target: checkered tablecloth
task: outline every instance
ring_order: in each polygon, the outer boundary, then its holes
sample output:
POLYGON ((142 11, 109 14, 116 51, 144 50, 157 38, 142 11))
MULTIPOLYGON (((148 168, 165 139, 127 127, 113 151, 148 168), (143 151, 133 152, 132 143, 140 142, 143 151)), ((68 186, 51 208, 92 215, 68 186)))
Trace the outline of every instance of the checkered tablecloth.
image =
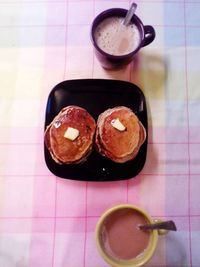
POLYGON ((136 1, 138 5, 137 14, 145 24, 153 25, 157 35, 153 43, 140 51, 138 59, 124 70, 108 72, 102 69, 94 56, 89 33, 92 20, 100 12, 111 7, 121 7, 128 8, 131 1, 90 0, 0 0, 0 267, 108 267, 96 250, 94 236, 95 225, 102 212, 116 204, 128 202, 144 208, 155 218, 172 219, 176 222, 178 230, 160 238, 159 245, 153 258, 146 266, 151 267, 200 266, 200 122, 200 1, 169 0, 171 1, 153 0, 136 1), (143 91, 146 97, 148 108, 149 134, 147 160, 144 168, 138 176, 127 181, 111 182, 79 182, 55 177, 46 167, 43 151, 43 132, 46 103, 49 92, 60 81, 79 78, 104 78, 130 81, 138 85, 143 91))

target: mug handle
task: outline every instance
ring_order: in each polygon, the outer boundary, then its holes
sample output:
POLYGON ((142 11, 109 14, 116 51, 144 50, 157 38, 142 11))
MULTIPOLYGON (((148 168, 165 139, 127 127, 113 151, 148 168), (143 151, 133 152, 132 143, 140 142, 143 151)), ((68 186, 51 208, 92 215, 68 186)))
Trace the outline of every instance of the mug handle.
POLYGON ((142 47, 143 45, 143 47, 148 45, 149 44, 154 40, 156 35, 155 31, 153 27, 149 25, 145 25, 144 28, 144 37, 142 47))

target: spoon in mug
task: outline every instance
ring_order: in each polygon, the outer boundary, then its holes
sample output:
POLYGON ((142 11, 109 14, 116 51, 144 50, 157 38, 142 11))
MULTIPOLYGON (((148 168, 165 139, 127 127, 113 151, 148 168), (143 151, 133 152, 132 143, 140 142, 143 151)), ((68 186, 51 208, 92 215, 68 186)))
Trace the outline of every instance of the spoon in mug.
POLYGON ((126 15, 116 32, 114 38, 114 43, 116 44, 116 48, 119 53, 121 52, 122 54, 123 50, 126 50, 128 46, 127 34, 126 29, 127 31, 127 26, 128 26, 134 14, 137 7, 137 5, 136 3, 132 3, 130 9, 128 10, 126 15))
POLYGON ((171 221, 157 222, 152 224, 148 224, 138 225, 139 229, 143 230, 147 230, 162 229, 168 230, 177 231, 177 230, 176 226, 174 222, 170 220, 171 221))
POLYGON ((122 25, 127 26, 132 18, 134 14, 137 7, 137 4, 136 3, 132 3, 130 8, 127 13, 125 18, 122 23, 122 25))

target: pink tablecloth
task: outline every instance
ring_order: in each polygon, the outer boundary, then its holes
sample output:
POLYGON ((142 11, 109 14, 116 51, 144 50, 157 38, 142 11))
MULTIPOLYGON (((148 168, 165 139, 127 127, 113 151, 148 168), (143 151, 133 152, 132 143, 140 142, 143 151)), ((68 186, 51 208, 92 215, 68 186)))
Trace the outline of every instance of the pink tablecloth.
POLYGON ((145 24, 150 24, 155 27, 157 36, 154 42, 139 53, 138 64, 132 64, 122 71, 108 72, 102 69, 94 56, 89 34, 91 22, 97 13, 111 7, 129 7, 129 1, 82 0, 50 1, 44 0, 24 1, 20 0, 6 1, 0 0, 0 73, 1 77, 0 100, 0 266, 5 267, 67 267, 99 267, 108 266, 101 258, 95 247, 94 234, 95 224, 104 210, 116 204, 129 202, 145 209, 155 218, 172 219, 176 222, 178 229, 176 233, 172 232, 159 239, 159 245, 153 258, 146 266, 151 267, 200 266, 200 192, 200 136, 199 131, 200 97, 199 77, 200 65, 200 1, 137 1, 138 5, 137 13, 145 24), (46 100, 51 89, 60 81, 77 78, 102 78, 126 80, 137 84, 143 91, 146 97, 148 106, 149 134, 147 160, 144 168, 138 176, 127 181, 103 183, 78 182, 59 178, 50 173, 45 163, 43 153, 43 130, 46 100))

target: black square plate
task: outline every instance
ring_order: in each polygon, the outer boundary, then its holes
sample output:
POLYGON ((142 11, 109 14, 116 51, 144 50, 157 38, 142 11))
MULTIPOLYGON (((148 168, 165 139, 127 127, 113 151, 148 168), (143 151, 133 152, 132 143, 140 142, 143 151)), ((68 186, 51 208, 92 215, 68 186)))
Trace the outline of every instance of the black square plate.
MULTIPOLYGON (((55 86, 50 93, 48 98, 46 110, 45 129, 64 106, 75 105, 85 108, 97 121, 98 115, 107 109, 122 105, 130 108, 135 112, 147 131, 147 112, 145 98, 141 90, 135 85, 128 82, 115 80, 97 79, 81 79, 79 80, 72 80, 64 81, 55 86)), ((118 163, 115 163, 93 151, 86 161, 84 163, 75 165, 59 165, 52 159, 48 151, 45 146, 45 161, 50 171, 58 177, 76 180, 87 181, 108 181, 123 180, 131 178, 137 175, 142 169, 146 160, 147 146, 147 138, 145 142, 141 147, 139 152, 135 159, 122 164, 118 163)))

